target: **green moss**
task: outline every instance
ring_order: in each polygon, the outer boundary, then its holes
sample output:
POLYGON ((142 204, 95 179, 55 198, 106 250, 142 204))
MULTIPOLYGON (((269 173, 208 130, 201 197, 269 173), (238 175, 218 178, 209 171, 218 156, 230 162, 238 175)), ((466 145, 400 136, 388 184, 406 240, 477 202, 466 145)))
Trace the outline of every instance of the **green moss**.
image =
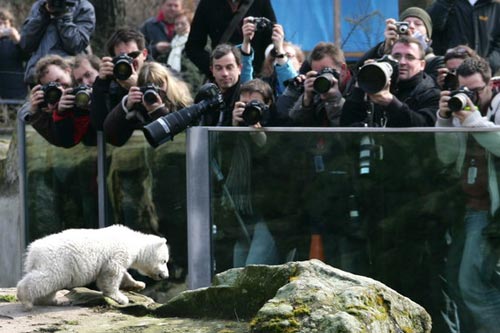
POLYGON ((17 301, 17 300, 16 296, 12 295, 0 295, 0 302, 5 302, 12 303, 17 301))

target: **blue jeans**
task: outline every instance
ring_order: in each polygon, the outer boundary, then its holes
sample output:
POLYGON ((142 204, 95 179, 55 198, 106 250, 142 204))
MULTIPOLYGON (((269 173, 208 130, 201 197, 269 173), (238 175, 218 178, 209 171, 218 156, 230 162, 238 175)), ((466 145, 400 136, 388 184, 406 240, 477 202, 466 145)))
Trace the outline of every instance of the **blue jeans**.
POLYGON ((500 290, 493 286, 490 279, 483 275, 482 269, 485 258, 491 253, 491 248, 482 233, 483 228, 489 223, 489 215, 487 211, 480 211, 468 209, 465 215, 465 240, 459 272, 459 286, 462 298, 465 304, 470 311, 475 323, 476 329, 473 333, 500 332, 500 290))

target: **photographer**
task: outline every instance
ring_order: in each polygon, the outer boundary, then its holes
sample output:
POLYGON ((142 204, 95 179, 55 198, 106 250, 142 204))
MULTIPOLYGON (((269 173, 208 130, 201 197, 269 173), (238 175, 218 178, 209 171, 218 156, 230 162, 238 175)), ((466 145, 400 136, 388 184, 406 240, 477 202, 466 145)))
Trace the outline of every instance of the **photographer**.
MULTIPOLYGON (((68 61, 57 55, 50 55, 40 59, 35 68, 35 78, 38 83, 31 91, 30 102, 24 105, 20 110, 21 117, 28 123, 51 144, 66 148, 72 147, 82 141, 87 144, 91 145, 95 145, 95 132, 91 129, 88 105, 77 106, 75 102, 76 97, 74 91, 70 65, 68 61)), ((91 98, 88 96, 87 102, 91 98)))
MULTIPOLYGON (((499 170, 497 160, 500 155, 500 137, 498 132, 470 133, 466 132, 446 133, 435 133, 437 155, 444 164, 454 164, 460 176, 461 187, 465 198, 465 214, 463 222, 451 232, 452 241, 448 263, 450 267, 454 261, 454 254, 461 253, 459 261, 458 276, 452 278, 458 281, 459 293, 473 320, 473 327, 464 328, 472 332, 496 332, 500 323, 500 286, 498 282, 498 225, 499 191, 498 184, 499 170), (463 240, 453 232, 460 229, 464 232, 463 240)), ((478 128, 495 127, 500 126, 500 96, 492 92, 491 70, 487 61, 483 58, 469 57, 457 69, 460 91, 442 91, 437 114, 436 127, 478 128), (460 105, 455 104, 458 100, 460 105)))
POLYGON ((125 144, 131 136, 134 130, 140 129, 145 125, 156 119, 169 113, 174 112, 187 106, 192 104, 191 95, 187 85, 182 81, 171 74, 170 70, 161 64, 154 62, 148 62, 143 65, 137 75, 137 86, 131 86, 127 95, 124 96, 121 101, 107 116, 104 122, 104 132, 106 137, 106 141, 115 146, 121 146, 125 144))
MULTIPOLYGON (((240 43, 243 39, 243 32, 238 28, 242 26, 242 18, 247 16, 258 17, 264 17, 268 19, 272 22, 276 22, 276 17, 270 0, 254 0, 250 2, 241 0, 201 0, 196 9, 187 43, 185 48, 188 58, 197 66, 200 71, 208 77, 211 75, 210 66, 210 54, 205 47, 209 38, 212 51, 217 45, 228 43, 235 45, 240 43), (235 17, 240 20, 232 22, 235 17)), ((257 35, 252 41, 252 46, 255 52, 254 67, 256 73, 259 74, 264 57, 264 50, 271 42, 271 34, 269 31, 257 35)))
POLYGON ((391 75, 386 71, 378 71, 377 80, 371 75, 365 79, 371 84, 378 82, 382 88, 378 91, 366 93, 360 87, 360 74, 363 69, 358 72, 357 83, 351 94, 345 101, 340 118, 340 126, 346 126, 363 127, 367 126, 384 127, 416 127, 433 126, 435 122, 435 111, 438 107, 439 99, 439 90, 434 80, 423 71, 425 64, 423 47, 417 39, 410 37, 403 36, 395 42, 390 55, 398 62, 390 61, 391 75), (365 93, 369 101, 368 106, 365 100, 365 93))
POLYGON ((91 119, 94 127, 98 130, 102 130, 104 121, 111 109, 118 105, 124 96, 128 94, 129 88, 136 85, 137 77, 137 73, 146 60, 148 55, 148 51, 145 47, 145 40, 143 35, 139 32, 133 29, 124 29, 116 30, 109 39, 106 46, 108 53, 112 56, 106 56, 102 58, 98 76, 93 85, 93 89, 91 115, 91 119))
POLYGON ((458 89, 458 78, 456 75, 456 70, 465 59, 472 57, 478 57, 477 53, 469 47, 465 45, 460 45, 453 48, 447 50, 444 56, 444 67, 439 69, 438 72, 437 82, 440 88, 446 90, 454 90, 458 89))
POLYGON ((34 79, 34 68, 39 59, 48 54, 57 54, 63 56, 72 56, 80 53, 85 52, 90 42, 90 38, 95 28, 95 14, 93 5, 87 0, 67 0, 63 1, 49 0, 37 0, 33 5, 29 15, 22 27, 20 45, 23 50, 31 56, 26 65, 25 82, 29 85, 34 85, 36 81, 34 79))
POLYGON ((443 57, 435 55, 431 46, 432 42, 431 38, 433 30, 432 27, 432 21, 426 11, 418 7, 409 7, 400 14, 398 22, 393 18, 386 19, 386 25, 384 33, 385 39, 367 52, 360 58, 355 67, 357 71, 368 59, 375 59, 383 57, 386 54, 390 54, 392 48, 394 44, 400 36, 410 36, 419 40, 423 47, 425 52, 425 65, 424 72, 436 79, 439 68, 443 68, 443 57))
POLYGON ((254 78, 254 71, 252 63, 254 58, 254 52, 251 46, 251 41, 256 33, 261 33, 267 30, 272 30, 272 45, 266 60, 270 62, 267 76, 262 79, 270 84, 273 89, 273 95, 276 97, 284 91, 286 82, 296 77, 303 60, 303 54, 299 54, 291 43, 285 43, 284 40, 285 35, 282 26, 278 24, 274 24, 270 21, 265 21, 265 18, 261 18, 245 17, 243 25, 243 42, 240 47, 242 55, 242 72, 241 79, 242 83, 246 82, 254 78))
MULTIPOLYGON (((311 52, 309 61, 311 68, 305 75, 301 75, 294 80, 295 88, 303 89, 303 92, 289 112, 289 116, 295 125, 320 127, 325 126, 339 126, 339 122, 340 114, 344 101, 342 94, 349 89, 351 74, 346 64, 343 52, 338 46, 332 43, 319 42, 311 52)), ((280 113, 285 112, 280 109, 280 113)))

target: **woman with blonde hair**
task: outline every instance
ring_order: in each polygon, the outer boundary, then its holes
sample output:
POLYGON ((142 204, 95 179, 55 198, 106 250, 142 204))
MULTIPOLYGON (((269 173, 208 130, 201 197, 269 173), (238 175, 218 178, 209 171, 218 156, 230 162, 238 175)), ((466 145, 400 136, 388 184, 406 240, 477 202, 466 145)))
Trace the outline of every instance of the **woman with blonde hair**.
POLYGON ((160 63, 153 62, 143 64, 138 74, 137 85, 130 88, 128 95, 124 96, 122 100, 107 116, 104 123, 104 131, 107 143, 117 146, 121 146, 127 142, 134 130, 139 129, 153 121, 165 115, 179 110, 193 103, 189 87, 185 82, 173 75, 169 69, 160 63))

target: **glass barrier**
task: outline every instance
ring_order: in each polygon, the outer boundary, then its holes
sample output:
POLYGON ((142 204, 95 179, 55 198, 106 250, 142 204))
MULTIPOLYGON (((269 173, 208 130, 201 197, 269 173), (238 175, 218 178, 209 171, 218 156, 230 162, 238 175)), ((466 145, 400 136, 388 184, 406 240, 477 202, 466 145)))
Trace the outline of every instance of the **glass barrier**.
POLYGON ((495 270, 499 254, 500 224, 489 216, 492 207, 498 208, 498 189, 494 159, 484 154, 484 149, 500 155, 499 132, 439 132, 435 129, 411 130, 369 130, 362 132, 349 130, 273 129, 257 132, 243 129, 191 128, 188 133, 188 179, 198 174, 198 184, 188 183, 188 199, 203 204, 202 196, 209 195, 210 204, 201 208, 193 206, 188 212, 190 261, 208 260, 210 273, 190 270, 192 288, 205 284, 216 273, 232 268, 253 264, 280 264, 288 261, 318 258, 335 267, 380 281, 425 307, 433 319, 433 332, 447 332, 451 326, 459 325, 468 332, 477 332, 473 321, 487 321, 500 315, 500 280, 495 270), (208 141, 209 153, 201 158, 190 154, 189 150, 203 145, 203 139, 208 141), (192 244, 196 237, 193 232, 205 235, 207 244, 192 244), (203 177, 211 178, 207 183, 203 177))
POLYGON ((26 235, 26 245, 32 241, 49 234, 56 233, 69 228, 98 228, 97 162, 97 152, 96 147, 90 147, 80 144, 69 149, 62 148, 51 145, 30 126, 25 126, 25 158, 26 164, 25 205, 27 234, 26 235))
POLYGON ((185 133, 178 134, 174 140, 155 149, 150 146, 144 137, 142 131, 135 131, 125 145, 117 147, 108 144, 106 148, 107 158, 107 170, 105 178, 109 202, 107 224, 122 224, 139 231, 161 235, 167 238, 170 247, 171 255, 169 264, 171 279, 185 279, 187 272, 187 234, 186 197, 186 156, 185 133))

